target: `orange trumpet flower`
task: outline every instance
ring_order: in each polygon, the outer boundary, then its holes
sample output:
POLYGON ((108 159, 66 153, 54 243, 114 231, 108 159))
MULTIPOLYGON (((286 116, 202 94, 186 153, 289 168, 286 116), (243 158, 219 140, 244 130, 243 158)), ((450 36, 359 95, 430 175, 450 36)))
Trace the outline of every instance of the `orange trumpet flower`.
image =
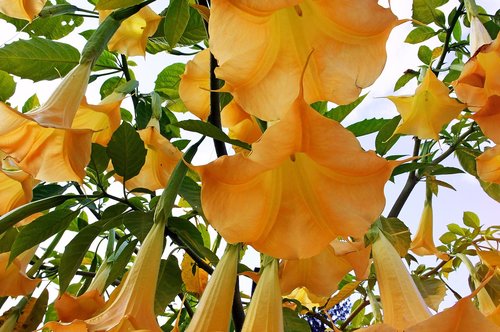
POLYGON ((37 16, 44 6, 47 0, 0 0, 0 12, 7 16, 20 19, 27 20, 31 22, 35 16, 37 16))

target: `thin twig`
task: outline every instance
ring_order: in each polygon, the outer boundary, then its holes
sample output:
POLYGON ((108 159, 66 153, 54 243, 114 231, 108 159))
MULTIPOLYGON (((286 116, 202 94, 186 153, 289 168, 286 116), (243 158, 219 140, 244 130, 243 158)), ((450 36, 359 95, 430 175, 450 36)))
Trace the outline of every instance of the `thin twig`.
POLYGON ((367 300, 365 299, 351 314, 341 325, 339 329, 344 330, 351 322, 364 308, 370 304, 369 300, 367 300))

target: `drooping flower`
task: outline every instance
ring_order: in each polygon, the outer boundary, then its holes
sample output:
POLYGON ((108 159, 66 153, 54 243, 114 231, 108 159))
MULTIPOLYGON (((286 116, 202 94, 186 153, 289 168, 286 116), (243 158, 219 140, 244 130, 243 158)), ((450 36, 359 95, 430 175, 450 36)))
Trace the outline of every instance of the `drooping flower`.
POLYGON ((240 246, 238 245, 230 245, 221 259, 218 264, 208 283, 189 325, 185 332, 199 332, 226 331, 229 329, 230 319, 236 280, 240 246))
POLYGON ((470 42, 471 54, 475 54, 478 49, 483 45, 490 44, 492 40, 488 32, 482 23, 477 15, 470 15, 470 25, 471 29, 470 36, 470 42))
POLYGON ((142 246, 136 259, 125 280, 120 287, 115 296, 110 299, 104 310, 93 317, 85 320, 89 331, 108 331, 123 332, 133 330, 147 330, 151 332, 162 332, 156 320, 156 316, 154 312, 154 302, 163 246, 165 222, 155 222, 153 226, 144 240, 142 246))
POLYGON ((435 255, 439 258, 446 261, 449 260, 449 256, 446 254, 439 251, 436 247, 434 243, 433 236, 433 213, 432 206, 430 201, 426 200, 424 204, 424 208, 415 238, 412 240, 410 248, 415 254, 423 256, 426 255, 435 255))
POLYGON ((210 111, 210 49, 206 49, 196 54, 192 60, 188 61, 185 68, 185 72, 181 75, 181 79, 179 85, 179 96, 188 110, 202 120, 207 121, 210 111))
POLYGON ((47 0, 0 0, 0 12, 10 17, 27 20, 31 22, 35 16, 37 16, 44 6, 47 0))
MULTIPOLYGON (((228 134, 229 137, 235 139, 251 144, 257 141, 262 136, 262 132, 254 117, 247 113, 233 100, 223 108, 221 112, 221 120, 222 126, 229 129, 228 134)), ((235 150, 239 150, 236 147, 235 150)))
POLYGON ((37 179, 50 182, 71 181, 77 181, 81 183, 85 174, 84 168, 90 160, 91 140, 93 132, 87 129, 71 129, 72 122, 86 90, 92 63, 87 62, 77 66, 65 77, 56 90, 45 104, 33 112, 22 114, 0 102, 0 112, 2 119, 0 126, 0 149, 15 160, 19 167, 37 179))
POLYGON ((380 74, 385 64, 386 58, 385 44, 393 27, 400 23, 390 9, 379 6, 376 0, 336 1, 289 0, 271 1, 218 0, 213 2, 210 13, 210 47, 219 65, 216 71, 217 76, 225 81, 236 100, 246 112, 265 120, 274 120, 282 117, 281 111, 288 109, 294 102, 299 93, 299 87, 289 82, 298 82, 309 55, 313 51, 304 79, 304 96, 308 104, 321 100, 328 100, 340 104, 350 103, 357 98, 362 88, 371 85, 380 74), (371 15, 358 15, 362 11, 371 15))
POLYGON ((415 135, 422 139, 431 139, 438 140, 441 128, 459 115, 460 111, 466 106, 449 97, 449 90, 435 75, 431 70, 427 70, 422 82, 416 90, 414 96, 392 96, 388 97, 396 106, 398 111, 402 117, 402 121, 396 129, 395 133, 415 135))
POLYGON ((18 255, 9 266, 9 260, 10 252, 0 253, 0 297, 9 296, 15 297, 22 295, 27 295, 33 292, 36 287, 40 282, 40 279, 31 279, 26 274, 26 268, 34 254, 37 248, 36 246, 18 255))
MULTIPOLYGON (((169 178, 177 163, 182 157, 182 153, 165 138, 160 134, 159 126, 149 125, 144 129, 138 131, 141 139, 144 143, 147 152, 145 162, 139 174, 125 182, 125 186, 129 191, 138 188, 144 188, 152 191, 165 188, 169 178)), ((117 180, 122 181, 122 177, 115 174, 114 176, 117 180)))
MULTIPOLYGON (((285 295, 284 298, 293 299, 300 301, 301 305, 311 310, 315 307, 319 307, 327 301, 328 297, 319 297, 312 293, 305 287, 300 287, 295 289, 289 294, 285 295)), ((289 307, 293 310, 297 309, 295 304, 283 303, 288 307, 289 307)))
POLYGON ((106 147, 114 131, 119 127, 121 120, 120 107, 121 103, 124 98, 124 95, 120 93, 112 93, 101 101, 99 104, 95 105, 88 104, 86 98, 84 97, 72 123, 72 128, 77 129, 90 129, 95 132, 92 137, 92 142, 106 147))
POLYGON ((239 154, 220 158, 207 165, 196 168, 202 179, 202 198, 203 209, 208 220, 229 243, 243 242, 251 245, 259 251, 274 257, 290 259, 306 258, 318 254, 337 236, 361 238, 381 212, 385 203, 383 188, 393 169, 399 162, 386 160, 363 150, 354 136, 337 122, 324 117, 311 108, 302 99, 297 99, 281 121, 268 128, 259 141, 253 145, 252 153, 247 156, 239 154))
POLYGON ((61 322, 72 322, 75 320, 82 320, 89 319, 105 306, 106 302, 104 300, 103 293, 105 289, 107 279, 111 270, 111 265, 105 261, 100 267, 88 288, 81 296, 74 296, 65 292, 55 301, 54 308, 56 311, 61 322))
POLYGON ((275 332, 280 331, 284 331, 283 325, 282 306, 282 302, 279 279, 278 272, 278 260, 272 259, 267 265, 263 267, 263 271, 259 280, 248 309, 242 329, 243 332, 264 331, 275 332))
POLYGON ((497 183, 500 184, 500 145, 497 145, 492 148, 488 149, 479 156, 476 159, 477 173, 480 179, 487 182, 497 183))
POLYGON ((496 95, 500 95, 500 66, 497 65, 500 63, 500 39, 497 37, 492 43, 481 46, 474 56, 466 63, 459 78, 452 83, 454 87, 456 95, 462 102, 466 103, 468 108, 472 111, 476 111, 486 104, 489 96, 496 95))
MULTIPOLYGON (((145 56, 147 39, 155 33, 162 18, 162 17, 158 15, 148 6, 142 8, 139 12, 124 20, 116 32, 108 43, 108 49, 129 56, 145 56)), ((99 19, 101 23, 113 10, 99 10, 99 19)))
POLYGON ((370 247, 365 248, 363 242, 350 242, 335 240, 319 254, 309 258, 298 260, 283 260, 280 267, 280 283, 283 294, 288 294, 298 287, 304 287, 316 297, 329 297, 332 293, 338 289, 338 284, 348 272, 354 269, 359 279, 366 279, 369 263, 370 247))
POLYGON ((463 331, 500 331, 497 327, 478 311, 470 299, 475 293, 461 299, 452 307, 432 316, 397 252, 383 234, 379 232, 379 237, 372 246, 372 253, 376 271, 384 315, 382 324, 376 324, 367 328, 360 329, 359 332, 373 332, 377 331, 392 332, 417 332, 440 331, 456 332, 463 331))

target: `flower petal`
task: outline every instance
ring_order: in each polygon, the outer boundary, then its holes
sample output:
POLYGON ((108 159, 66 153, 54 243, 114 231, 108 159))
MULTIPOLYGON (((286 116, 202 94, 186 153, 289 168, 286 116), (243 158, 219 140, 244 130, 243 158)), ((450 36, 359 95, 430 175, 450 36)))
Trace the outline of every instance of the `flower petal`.
POLYGON ((71 322, 74 320, 84 320, 89 318, 99 310, 103 308, 105 304, 104 298, 103 297, 98 290, 95 289, 84 293, 80 296, 76 297, 66 293, 62 294, 55 302, 54 308, 57 312, 59 319, 63 322, 71 322))
POLYGON ((500 145, 496 145, 495 147, 488 149, 476 158, 477 172, 480 179, 487 182, 497 183, 500 184, 500 145))
POLYGON ((479 125, 484 134, 497 144, 500 144, 500 95, 493 95, 489 96, 485 103, 472 117, 479 125))
POLYGON ((44 6, 47 0, 0 0, 0 12, 10 17, 27 20, 31 22, 35 16, 37 16, 44 6))
POLYGON ((219 64, 216 72, 217 76, 225 81, 238 103, 249 113, 265 120, 274 120, 282 117, 281 112, 291 105, 299 93, 299 87, 290 83, 299 81, 309 55, 312 51, 311 59, 307 66, 303 84, 305 98, 308 104, 321 100, 327 100, 342 104, 350 103, 357 98, 362 88, 371 85, 380 74, 386 61, 385 43, 393 27, 399 23, 396 17, 389 9, 379 6, 376 0, 336 1, 324 0, 314 1, 310 0, 298 1, 287 0, 267 2, 232 0, 217 0, 212 4, 210 19, 210 47, 219 64), (359 15, 359 12, 369 12, 371 15, 359 15))
POLYGON ((0 297, 6 296, 10 296, 14 297, 22 295, 27 295, 33 292, 33 291, 40 282, 40 279, 32 279, 27 276, 25 272, 26 267, 34 253, 36 251, 36 247, 23 253, 14 259, 14 260, 9 266, 8 264, 10 252, 0 253, 0 297))

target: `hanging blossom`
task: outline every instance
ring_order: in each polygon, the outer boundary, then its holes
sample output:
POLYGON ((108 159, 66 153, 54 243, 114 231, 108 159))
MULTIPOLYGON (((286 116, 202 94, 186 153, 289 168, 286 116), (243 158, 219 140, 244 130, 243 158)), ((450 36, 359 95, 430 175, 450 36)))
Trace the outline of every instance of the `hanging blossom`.
POLYGON ((0 12, 10 17, 31 21, 38 15, 44 6, 47 0, 0 0, 0 12))
POLYGON ((210 47, 220 67, 216 69, 217 76, 225 81, 227 88, 245 111, 264 120, 275 120, 282 117, 281 111, 288 109, 299 94, 299 87, 289 84, 299 80, 309 54, 313 52, 304 79, 304 96, 308 104, 322 100, 332 101, 339 104, 346 104, 355 100, 362 89, 372 84, 380 74, 385 64, 386 58, 385 44, 392 29, 400 23, 390 9, 379 6, 376 0, 291 0, 269 1, 229 0, 217 0, 212 3, 209 23, 210 47))
POLYGON ((205 215, 214 228, 230 243, 244 242, 251 245, 259 251, 275 257, 290 259, 307 258, 318 254, 333 240, 339 236, 361 238, 375 219, 380 215, 385 203, 383 188, 393 169, 402 162, 388 161, 362 149, 355 137, 337 122, 324 117, 308 106, 303 99, 298 98, 281 121, 268 128, 259 141, 254 144, 252 151, 248 156, 240 154, 222 157, 204 166, 195 167, 202 177, 201 199, 205 215))
POLYGON ((244 323, 242 328, 242 332, 264 331, 275 332, 280 332, 284 331, 283 322, 283 310, 278 270, 278 260, 266 256, 263 266, 261 275, 247 311, 244 323))
POLYGON ((194 315, 191 320, 185 332, 214 331, 228 331, 231 318, 231 310, 235 288, 240 247, 239 245, 229 245, 211 277, 197 307, 194 315))
POLYGON ((92 62, 85 62, 75 67, 62 81, 59 86, 44 105, 32 112, 23 114, 11 108, 4 103, 0 103, 0 115, 2 119, 0 126, 0 149, 13 158, 20 168, 37 179, 49 182, 74 181, 82 182, 85 175, 85 167, 90 159, 91 142, 93 133, 90 129, 71 129, 71 125, 86 90, 90 73, 92 66, 92 62))
POLYGON ((9 260, 10 252, 0 253, 0 297, 11 296, 11 297, 24 296, 32 293, 41 280, 42 279, 32 279, 27 276, 25 271, 35 252, 38 246, 36 246, 22 253, 18 256, 9 264, 9 260))
POLYGON ((362 332, 372 332, 376 331, 393 332, 403 331, 410 332, 447 331, 451 332, 468 331, 499 331, 498 327, 478 311, 470 299, 475 293, 461 299, 452 307, 433 316, 430 312, 396 250, 380 231, 379 237, 372 246, 372 252, 383 310, 383 323, 378 324, 358 330, 362 332))
POLYGON ((397 106, 397 111, 401 114, 402 120, 394 133, 407 134, 418 136, 421 139, 431 139, 438 140, 440 132, 443 126, 448 124, 451 120, 455 119, 465 107, 464 105, 449 96, 449 90, 435 75, 432 70, 428 69, 421 83, 416 90, 414 96, 393 96, 387 97, 397 106))
MULTIPOLYGON (((144 7, 138 12, 123 21, 118 29, 108 43, 108 49, 129 56, 145 56, 148 37, 152 36, 156 31, 160 22, 162 17, 158 15, 148 6, 144 7)), ((99 10, 99 20, 102 21, 114 11, 111 10, 99 10)))
POLYGON ((312 257, 300 260, 283 260, 280 266, 280 282, 282 294, 288 294, 297 288, 306 288, 309 296, 316 298, 327 298, 338 289, 338 284, 348 272, 354 269, 358 280, 366 279, 369 265, 370 247, 365 247, 363 242, 355 242, 341 241, 336 239, 319 254, 312 257))
POLYGON ((208 273, 202 269, 200 269, 194 261, 189 254, 185 253, 181 265, 181 276, 187 291, 188 292, 196 294, 198 297, 202 295, 206 287, 208 280, 208 273))

